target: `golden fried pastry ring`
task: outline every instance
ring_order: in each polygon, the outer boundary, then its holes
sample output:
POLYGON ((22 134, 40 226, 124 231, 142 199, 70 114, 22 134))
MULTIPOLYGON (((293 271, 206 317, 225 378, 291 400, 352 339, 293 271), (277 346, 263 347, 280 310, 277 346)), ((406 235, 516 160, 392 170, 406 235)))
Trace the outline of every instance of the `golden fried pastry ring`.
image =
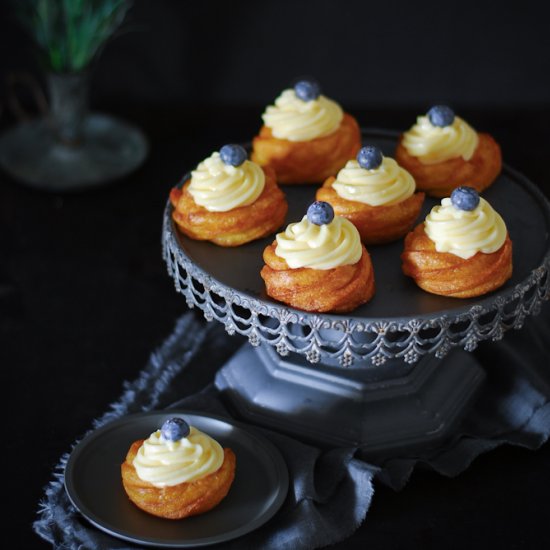
POLYGON ((350 158, 354 158, 361 147, 361 134, 356 119, 345 112, 342 121, 338 129, 331 134, 308 141, 298 142, 275 138, 269 127, 263 126, 258 135, 253 140, 253 148, 251 159, 262 166, 271 166, 277 174, 277 181, 284 184, 295 183, 319 183, 342 168, 350 158))
POLYGON ((436 164, 424 164, 418 159, 410 155, 402 144, 402 136, 399 141, 396 150, 395 159, 399 164, 413 175, 418 189, 424 191, 430 196, 443 198, 449 196, 454 189, 461 186, 469 186, 481 192, 491 185, 501 171, 502 163, 502 157, 500 148, 496 141, 487 133, 478 133, 479 142, 471 159, 467 161, 460 157, 453 158, 436 164))
POLYGON ((469 259, 464 259, 450 253, 441 253, 436 251, 434 242, 425 234, 423 222, 406 236, 404 250, 401 256, 403 273, 413 278, 418 286, 430 293, 460 298, 467 298, 479 296, 494 290, 503 285, 512 276, 512 243, 508 234, 504 243, 499 250, 488 254, 479 252, 469 259))
POLYGON ((230 247, 238 246, 247 242, 264 237, 278 229, 283 223, 288 209, 288 205, 284 194, 277 185, 274 172, 270 167, 263 168, 265 175, 265 185, 262 192, 255 202, 249 205, 238 207, 226 212, 212 212, 201 206, 196 204, 188 190, 190 180, 186 181, 181 190, 175 186, 170 193, 170 200, 174 208, 172 217, 182 232, 193 239, 211 241, 221 246, 230 247))
POLYGON ((275 254, 276 240, 264 250, 263 256, 265 264, 260 273, 266 285, 267 294, 273 298, 296 308, 313 312, 348 312, 371 299, 375 292, 374 273, 370 257, 363 245, 360 261, 352 265, 346 265, 327 270, 319 270, 308 268, 290 268, 285 260, 275 254))
POLYGON ((125 491, 132 502, 141 509, 153 515, 169 519, 179 519, 190 516, 201 514, 215 507, 227 494, 235 477, 236 457, 230 448, 224 448, 224 461, 218 470, 200 479, 190 482, 186 482, 173 486, 159 488, 139 478, 133 463, 134 459, 144 440, 137 440, 131 446, 125 460, 121 467, 122 480, 125 491))
POLYGON ((316 193, 316 200, 330 203, 334 210, 335 214, 347 218, 358 230, 363 244, 380 244, 394 241, 404 236, 413 226, 421 210, 425 195, 424 193, 415 193, 403 201, 391 205, 371 206, 367 204, 355 201, 350 201, 339 196, 332 186, 336 178, 331 176, 316 193))

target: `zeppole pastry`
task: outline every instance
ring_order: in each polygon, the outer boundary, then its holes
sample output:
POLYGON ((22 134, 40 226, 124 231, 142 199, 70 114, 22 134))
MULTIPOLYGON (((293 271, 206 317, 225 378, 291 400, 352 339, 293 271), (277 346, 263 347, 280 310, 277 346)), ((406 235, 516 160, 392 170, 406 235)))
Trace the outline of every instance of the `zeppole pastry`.
POLYGON ((278 186, 272 169, 268 167, 263 168, 247 159, 246 151, 240 145, 226 145, 199 164, 181 188, 175 187, 170 191, 170 200, 174 208, 172 216, 179 229, 190 238, 198 240, 207 240, 224 247, 238 246, 247 242, 267 236, 283 224, 288 207, 285 196, 278 186))
POLYGON ((433 106, 426 115, 417 117, 417 123, 401 136, 396 151, 396 161, 411 173, 415 179, 417 188, 434 197, 448 197, 456 187, 469 186, 480 192, 492 184, 500 172, 502 164, 500 147, 488 133, 478 133, 447 106, 433 106))
POLYGON ((276 171, 278 183, 319 183, 331 175, 335 174, 349 159, 354 157, 361 146, 361 138, 358 124, 352 116, 343 112, 341 107, 335 102, 321 94, 317 83, 303 80, 297 83, 293 89, 287 89, 275 100, 275 104, 268 107, 262 116, 264 124, 259 133, 253 140, 253 148, 251 159, 263 166, 270 166, 276 171))
POLYGON ((155 431, 148 439, 135 441, 131 446, 121 469, 123 486, 130 500, 141 509, 153 515, 170 519, 178 519, 203 513, 215 507, 227 494, 235 477, 236 457, 230 448, 224 449, 213 439, 195 428, 189 426, 182 418, 174 417, 167 420, 160 430, 155 431))
POLYGON ((444 198, 439 205, 434 207, 426 218, 425 222, 417 226, 405 239, 404 251, 401 256, 403 272, 414 279, 417 285, 428 292, 440 295, 462 298, 476 297, 496 289, 505 283, 512 275, 512 244, 503 219, 473 188, 459 187, 453 191, 450 198, 444 198))
POLYGON ((369 146, 361 148, 355 160, 349 160, 336 176, 328 178, 316 194, 316 200, 329 202, 333 207, 336 215, 344 217, 353 223, 358 230, 364 244, 377 244, 391 242, 404 236, 412 227, 420 212, 424 199, 424 193, 415 193, 415 182, 411 174, 399 166, 395 160, 384 156, 378 147, 369 146))
POLYGON ((361 243, 357 229, 345 218, 335 216, 332 208, 327 202, 314 202, 308 209, 307 215, 299 222, 290 224, 283 233, 279 233, 272 245, 265 248, 263 256, 265 264, 261 271, 268 295, 295 308, 313 312, 348 312, 371 299, 375 291, 374 274, 369 254, 361 243))

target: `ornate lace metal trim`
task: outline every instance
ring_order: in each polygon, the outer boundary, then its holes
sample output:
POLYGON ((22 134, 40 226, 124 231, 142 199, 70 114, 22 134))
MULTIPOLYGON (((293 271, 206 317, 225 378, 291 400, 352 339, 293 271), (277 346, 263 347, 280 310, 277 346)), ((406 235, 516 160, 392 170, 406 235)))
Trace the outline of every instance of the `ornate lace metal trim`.
POLYGON ((247 296, 220 283, 193 263, 182 250, 174 234, 168 205, 165 212, 163 230, 163 255, 178 292, 183 294, 190 308, 196 306, 202 310, 207 321, 216 320, 223 323, 228 334, 245 335, 254 347, 263 343, 273 346, 282 357, 294 352, 305 356, 309 362, 336 362, 347 368, 354 363, 380 365, 391 359, 401 358, 410 365, 426 354, 434 354, 441 359, 455 346, 472 352, 480 342, 488 340, 499 341, 508 329, 522 329, 526 316, 539 314, 542 303, 550 298, 550 254, 546 255, 541 265, 506 294, 457 314, 447 314, 426 318, 413 318, 397 320, 363 320, 351 318, 337 318, 293 310, 281 305, 267 303, 247 296))

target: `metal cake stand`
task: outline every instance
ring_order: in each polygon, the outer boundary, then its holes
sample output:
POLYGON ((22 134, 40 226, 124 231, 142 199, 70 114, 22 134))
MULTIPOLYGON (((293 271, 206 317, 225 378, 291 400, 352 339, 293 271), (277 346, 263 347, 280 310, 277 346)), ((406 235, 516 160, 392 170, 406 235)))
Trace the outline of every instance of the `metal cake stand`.
MULTIPOLYGON (((375 272, 376 292, 374 299, 349 314, 314 314, 290 308, 269 298, 259 273, 263 265, 262 252, 273 236, 235 248, 222 248, 210 243, 194 241, 179 233, 171 218, 172 208, 169 202, 164 212, 163 255, 178 292, 184 295, 189 307, 200 307, 206 319, 222 322, 228 334, 243 334, 249 341, 217 372, 216 385, 225 394, 237 414, 249 421, 274 428, 318 444, 360 447, 367 455, 376 456, 440 444, 451 432, 484 381, 484 372, 470 354, 482 341, 499 341, 509 329, 521 329, 527 316, 539 313, 542 303, 550 297, 550 205, 544 195, 524 176, 505 166, 497 181, 483 194, 506 221, 513 244, 514 275, 501 289, 483 297, 463 300, 431 295, 421 290, 401 272, 402 241, 369 248, 375 272)), ((300 220, 315 197, 316 186, 285 186, 289 207, 286 223, 300 220)), ((363 131, 364 143, 379 145, 386 155, 393 156, 397 133, 380 130, 363 131)), ((438 201, 427 198, 420 221, 438 201)))

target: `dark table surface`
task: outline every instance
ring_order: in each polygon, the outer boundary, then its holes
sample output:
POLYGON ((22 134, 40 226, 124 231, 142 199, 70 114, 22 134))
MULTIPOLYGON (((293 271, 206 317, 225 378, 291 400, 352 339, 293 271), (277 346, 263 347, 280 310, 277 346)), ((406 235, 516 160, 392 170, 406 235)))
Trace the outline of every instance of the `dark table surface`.
MULTIPOLYGON (((5 501, 10 512, 9 523, 2 531, 2 540, 14 548, 48 548, 31 530, 43 488, 59 458, 121 392, 123 381, 135 378, 150 354, 172 330, 175 320, 187 309, 183 298, 176 294, 161 257, 160 234, 162 213, 169 189, 183 173, 225 142, 246 141, 257 131, 262 106, 215 108, 155 108, 106 105, 102 107, 143 127, 151 142, 151 153, 144 166, 134 174, 108 186, 74 194, 47 193, 27 188, 0 173, 0 360, 8 421, 5 427, 5 501)), ((486 548, 490 544, 502 548, 550 548, 550 533, 547 495, 550 485, 550 447, 548 443, 536 452, 506 446, 476 459, 468 470, 452 480, 427 471, 416 471, 404 490, 397 493, 378 485, 367 520, 352 537, 333 548, 486 548)), ((550 111, 525 107, 499 111, 473 109, 460 113, 478 129, 488 131, 501 143, 505 161, 523 173, 550 195, 550 164, 548 158, 550 111)), ((411 124, 419 109, 395 111, 372 109, 351 109, 363 126, 402 129, 411 124)))

